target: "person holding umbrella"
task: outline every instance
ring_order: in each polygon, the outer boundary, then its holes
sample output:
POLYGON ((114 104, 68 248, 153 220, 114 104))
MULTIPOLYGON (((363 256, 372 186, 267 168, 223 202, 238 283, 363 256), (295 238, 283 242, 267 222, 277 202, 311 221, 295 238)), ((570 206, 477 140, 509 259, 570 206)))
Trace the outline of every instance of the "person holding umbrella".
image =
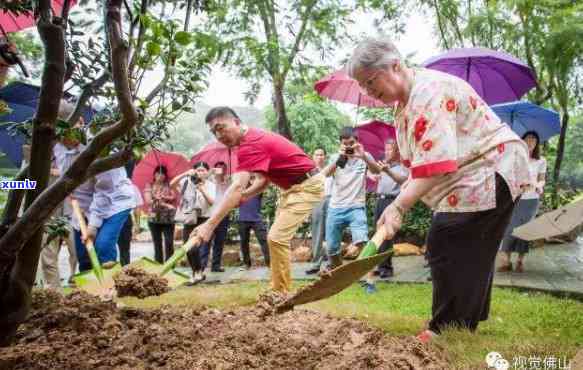
POLYGON ((385 227, 386 239, 391 239, 400 228, 405 214, 418 200, 422 200, 435 211, 427 240, 433 287, 432 317, 427 328, 418 335, 419 340, 426 343, 448 326, 456 326, 475 331, 480 321, 488 319, 495 256, 517 199, 531 183, 528 170, 528 150, 524 142, 503 123, 497 117, 468 83, 454 76, 425 68, 410 68, 405 65, 398 50, 391 41, 383 37, 364 39, 354 50, 346 70, 369 95, 387 104, 396 105, 395 120, 399 150, 403 164, 410 169, 411 179, 404 183, 398 196, 385 210, 378 221, 377 227, 385 227))
POLYGON ((507 229, 501 245, 501 250, 504 259, 502 265, 498 268, 497 272, 508 272, 512 271, 511 255, 512 251, 518 253, 515 271, 519 273, 524 272, 524 257, 529 251, 528 241, 522 240, 511 235, 513 229, 530 221, 536 216, 544 189, 547 164, 545 159, 540 157, 539 137, 536 132, 532 131, 527 133, 522 137, 528 147, 530 156, 529 169, 531 172, 531 176, 536 177, 536 187, 528 192, 523 193, 513 213, 511 221, 507 229))
POLYGON ((157 262, 162 263, 172 256, 174 252, 173 244, 174 240, 174 219, 176 212, 176 204, 177 194, 170 186, 170 181, 167 168, 162 165, 155 168, 153 172, 153 181, 147 185, 144 192, 146 203, 148 206, 148 224, 154 245, 155 259, 157 262))

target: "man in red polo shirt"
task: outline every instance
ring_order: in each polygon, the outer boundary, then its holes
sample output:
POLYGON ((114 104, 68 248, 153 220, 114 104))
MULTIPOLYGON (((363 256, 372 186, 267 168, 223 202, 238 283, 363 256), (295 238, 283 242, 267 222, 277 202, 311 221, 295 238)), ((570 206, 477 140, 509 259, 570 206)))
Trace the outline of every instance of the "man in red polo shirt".
POLYGON ((208 113, 205 120, 211 131, 219 141, 229 147, 237 147, 238 166, 233 177, 233 181, 220 204, 215 209, 209 220, 195 229, 192 233, 208 242, 212 236, 213 231, 230 210, 238 207, 242 201, 262 192, 270 182, 280 187, 282 191, 276 216, 268 235, 268 242, 271 259, 272 289, 281 292, 288 292, 291 287, 290 258, 290 246, 291 240, 300 225, 311 213, 314 207, 322 200, 324 193, 324 174, 311 175, 316 173, 315 163, 299 147, 280 135, 243 125, 235 112, 230 107, 215 107, 208 113), (248 187, 252 173, 256 175, 256 180, 248 187))

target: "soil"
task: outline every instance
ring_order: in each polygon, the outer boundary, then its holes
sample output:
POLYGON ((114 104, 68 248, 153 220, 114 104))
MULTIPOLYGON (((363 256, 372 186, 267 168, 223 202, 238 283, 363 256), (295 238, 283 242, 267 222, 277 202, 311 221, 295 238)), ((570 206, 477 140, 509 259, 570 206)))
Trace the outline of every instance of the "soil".
POLYGON ((445 355, 434 346, 423 345, 411 337, 392 337, 380 330, 353 319, 341 319, 313 311, 297 310, 274 316, 271 310, 283 297, 265 294, 255 307, 226 311, 204 308, 178 308, 162 307, 151 311, 127 307, 118 308, 115 302, 104 302, 84 292, 76 291, 66 297, 42 291, 34 294, 30 316, 18 331, 13 345, 0 349, 0 369, 148 369, 155 368, 178 369, 448 369, 445 355))
POLYGON ((161 277, 155 274, 149 273, 140 268, 131 266, 125 266, 122 271, 113 276, 116 290, 119 297, 130 296, 141 298, 145 298, 151 296, 157 296, 170 291, 167 279, 161 277))

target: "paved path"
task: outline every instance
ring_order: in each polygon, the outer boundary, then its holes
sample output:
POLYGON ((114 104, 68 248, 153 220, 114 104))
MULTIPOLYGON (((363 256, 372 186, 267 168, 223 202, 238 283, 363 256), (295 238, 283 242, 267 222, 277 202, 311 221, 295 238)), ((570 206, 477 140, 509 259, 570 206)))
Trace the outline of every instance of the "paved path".
MULTIPOLYGON (((513 287, 534 289, 553 292, 570 293, 583 297, 583 237, 579 237, 579 242, 558 245, 550 244, 540 248, 532 249, 525 259, 525 273, 496 273, 494 281, 495 285, 513 287)), ((429 269, 424 267, 424 258, 419 256, 394 257, 395 276, 387 281, 392 282, 401 282, 424 283, 428 281, 429 269)), ((256 268, 246 271, 236 267, 228 267, 224 273, 210 273, 207 277, 207 283, 225 283, 241 281, 269 280, 269 270, 265 268, 256 268)), ((153 257, 153 248, 151 243, 135 242, 132 245, 131 256, 132 260, 146 256, 153 257)), ((311 266, 306 263, 293 263, 292 279, 301 280, 315 279, 314 275, 307 275, 303 272, 311 266)), ((66 248, 62 248, 60 258, 60 266, 64 276, 69 276, 66 248)), ((178 269, 189 273, 191 269, 185 268, 178 269)))

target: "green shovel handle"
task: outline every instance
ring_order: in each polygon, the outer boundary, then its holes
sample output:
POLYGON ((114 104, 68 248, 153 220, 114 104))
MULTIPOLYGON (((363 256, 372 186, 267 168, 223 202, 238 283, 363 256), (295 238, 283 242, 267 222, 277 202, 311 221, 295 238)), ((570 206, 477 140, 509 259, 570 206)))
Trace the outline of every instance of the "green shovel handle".
POLYGON ((363 249, 357 258, 360 259, 370 257, 378 253, 378 246, 380 246, 385 239, 385 229, 381 226, 376 232, 363 249))
POLYGON ((162 276, 169 272, 174 266, 174 265, 184 257, 190 249, 201 244, 200 238, 194 236, 189 238, 189 240, 177 250, 173 254, 164 264, 161 271, 160 276, 162 276))
POLYGON ((86 247, 93 271, 97 278, 100 283, 103 283, 104 277, 102 268, 99 262, 99 260, 96 251, 92 242, 87 240, 86 247))

